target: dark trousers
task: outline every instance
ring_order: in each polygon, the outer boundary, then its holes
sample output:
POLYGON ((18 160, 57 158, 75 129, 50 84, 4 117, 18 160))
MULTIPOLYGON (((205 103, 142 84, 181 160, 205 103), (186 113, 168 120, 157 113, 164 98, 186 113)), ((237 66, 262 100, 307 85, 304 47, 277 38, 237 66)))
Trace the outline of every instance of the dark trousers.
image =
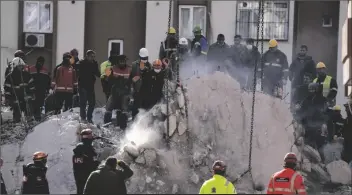
POLYGON ((277 93, 280 88, 281 90, 283 86, 282 85, 281 80, 273 80, 268 78, 264 78, 262 82, 262 84, 263 92, 267 94, 272 96, 277 97, 278 95, 277 93))
POLYGON ((134 93, 133 95, 133 99, 132 114, 132 118, 134 119, 139 112, 139 110, 137 109, 141 108, 142 99, 139 93, 134 93))
POLYGON ((80 111, 80 115, 81 119, 85 120, 87 117, 87 120, 92 120, 92 115, 94 110, 95 104, 95 95, 94 88, 92 89, 79 88, 79 93, 80 111), (86 111, 87 101, 88 103, 88 109, 86 113, 86 111))
POLYGON ((73 107, 72 106, 73 93, 67 92, 55 92, 56 106, 56 114, 59 114, 62 107, 63 105, 64 107, 63 112, 64 110, 64 112, 73 107))
POLYGON ((120 127, 121 129, 125 129, 127 126, 127 120, 128 120, 126 112, 128 111, 129 97, 126 95, 110 95, 106 105, 106 111, 104 115, 104 123, 108 123, 111 122, 112 114, 113 109, 117 109, 116 116, 117 123, 120 127))
POLYGON ((21 120, 21 113, 24 112, 26 117, 27 117, 31 116, 32 112, 32 102, 34 101, 28 100, 27 103, 23 100, 19 102, 21 103, 14 103, 12 104, 13 114, 13 121, 16 122, 20 122, 21 120))
POLYGON ((104 78, 101 78, 101 82, 103 91, 106 97, 106 99, 107 101, 111 93, 111 86, 108 81, 104 78))
POLYGON ((40 120, 41 118, 41 114, 42 108, 44 104, 45 98, 45 92, 41 92, 43 93, 36 93, 36 98, 33 105, 33 110, 34 116, 36 120, 40 120))

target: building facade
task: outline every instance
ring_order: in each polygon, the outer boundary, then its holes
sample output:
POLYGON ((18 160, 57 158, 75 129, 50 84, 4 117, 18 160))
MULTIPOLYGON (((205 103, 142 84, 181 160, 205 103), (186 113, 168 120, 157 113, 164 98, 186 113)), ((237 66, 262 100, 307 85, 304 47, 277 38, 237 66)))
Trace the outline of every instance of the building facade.
MULTIPOLYGON (((99 63, 107 60, 109 51, 113 50, 127 55, 130 63, 138 57, 138 50, 142 47, 146 47, 149 51, 151 60, 157 58, 160 44, 165 38, 168 24, 169 8, 169 1, 49 1, 1 1, 1 82, 3 82, 3 74, 7 59, 12 60, 13 52, 19 48, 27 52, 28 64, 34 64, 38 56, 44 56, 49 69, 60 63, 64 52, 69 51, 74 48, 78 49, 81 59, 87 49, 93 49, 97 51, 97 59, 99 63), (32 33, 38 41, 33 40, 32 33), (35 47, 27 46, 33 43, 35 47)), ((279 41, 279 47, 287 56, 290 64, 295 57, 301 44, 309 46, 309 53, 316 62, 321 61, 325 62, 331 75, 337 78, 340 88, 337 100, 339 104, 346 102, 345 93, 343 86, 351 76, 350 61, 350 50, 346 44, 351 41, 348 35, 348 19, 351 15, 351 1, 265 1, 264 10, 264 47, 266 51, 268 39, 275 38, 279 41)), ((171 26, 177 27, 180 36, 192 39, 192 28, 199 24, 210 43, 214 43, 218 33, 224 34, 228 44, 232 44, 234 35, 239 34, 244 38, 256 38, 256 32, 258 9, 258 2, 252 1, 224 1, 174 0, 171 7, 171 26)), ((96 87, 98 101, 104 101, 99 81, 96 87)))

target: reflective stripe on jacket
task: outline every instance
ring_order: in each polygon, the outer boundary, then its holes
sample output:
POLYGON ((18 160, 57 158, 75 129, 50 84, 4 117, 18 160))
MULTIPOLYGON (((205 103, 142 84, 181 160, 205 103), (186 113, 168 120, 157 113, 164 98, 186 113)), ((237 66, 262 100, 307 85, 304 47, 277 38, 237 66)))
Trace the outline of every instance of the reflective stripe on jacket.
POLYGON ((76 89, 78 85, 74 68, 71 66, 61 66, 57 69, 56 73, 55 78, 54 76, 52 83, 52 87, 56 90, 54 91, 65 92, 73 92, 75 87, 76 89))
MULTIPOLYGON (((331 81, 332 77, 330 76, 326 76, 323 83, 322 82, 323 86, 323 96, 326 97, 327 97, 331 89, 330 88, 331 81)), ((316 78, 312 81, 315 83, 317 83, 318 79, 319 78, 316 78)))
POLYGON ((288 168, 286 168, 274 174, 273 175, 270 180, 267 191, 267 194, 284 194, 291 195, 295 194, 306 195, 306 192, 303 180, 303 177, 297 172, 292 169, 288 168))
POLYGON ((199 194, 236 194, 235 186, 224 177, 220 175, 216 175, 216 173, 212 178, 204 182, 199 192, 199 194))

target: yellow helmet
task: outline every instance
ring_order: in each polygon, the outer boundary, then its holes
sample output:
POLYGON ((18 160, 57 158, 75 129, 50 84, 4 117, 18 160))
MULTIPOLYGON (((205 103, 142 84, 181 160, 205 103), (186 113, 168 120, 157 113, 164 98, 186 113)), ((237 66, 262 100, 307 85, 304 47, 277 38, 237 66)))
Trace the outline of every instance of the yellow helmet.
POLYGON ((168 33, 171 34, 176 34, 176 32, 175 28, 171 27, 170 26, 168 33))
POLYGON ((323 62, 319 62, 318 64, 317 62, 316 69, 325 68, 326 68, 326 66, 323 62))
POLYGON ((339 105, 335 105, 332 109, 332 110, 337 111, 341 111, 341 107, 339 105))
POLYGON ((278 43, 275 39, 271 39, 269 42, 269 48, 272 48, 277 46, 278 44, 278 43))

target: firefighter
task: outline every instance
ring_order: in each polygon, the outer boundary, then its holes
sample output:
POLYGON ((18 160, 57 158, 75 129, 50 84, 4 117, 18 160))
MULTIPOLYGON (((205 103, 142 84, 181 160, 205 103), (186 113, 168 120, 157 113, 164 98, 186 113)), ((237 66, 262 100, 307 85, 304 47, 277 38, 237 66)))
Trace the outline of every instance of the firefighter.
POLYGON ((77 61, 76 68, 78 80, 78 85, 80 110, 80 114, 81 120, 86 121, 90 123, 93 123, 92 119, 92 115, 94 110, 95 104, 95 92, 94 87, 96 79, 96 77, 99 78, 100 74, 98 64, 95 60, 95 51, 89 49, 86 53, 85 59, 82 60, 78 62, 77 61), (86 112, 86 107, 88 101, 88 108, 86 112))
POLYGON ((293 153, 288 153, 285 155, 284 162, 284 169, 272 175, 272 177, 271 177, 268 185, 267 194, 296 194, 305 195, 307 194, 303 180, 303 178, 296 170, 297 162, 297 158, 295 154, 293 153))
MULTIPOLYGON (((133 93, 133 101, 132 114, 133 120, 138 113, 138 109, 141 107, 141 103, 143 96, 142 97, 141 87, 142 83, 144 79, 143 77, 144 73, 150 70, 151 69, 151 65, 148 60, 148 50, 145 48, 141 48, 139 52, 139 59, 136 61, 132 63, 132 68, 130 76, 130 78, 133 82, 132 81, 133 93)), ((149 94, 145 94, 143 95, 147 95, 149 94)))
POLYGON ((258 71, 263 74, 262 82, 262 86, 264 93, 281 98, 283 94, 283 87, 287 84, 288 70, 288 63, 286 55, 278 49, 278 42, 274 39, 269 40, 269 50, 263 54, 262 67, 258 71))
POLYGON ((26 165, 23 165, 23 171, 22 194, 50 194, 49 190, 49 186, 47 178, 46 179, 47 166, 46 166, 48 154, 44 153, 46 152, 38 151, 40 152, 35 152, 33 155, 33 163, 30 163, 26 165))
MULTIPOLYGON (((2 176, 2 174, 0 171, 0 177, 1 187, 0 185, 1 190, 1 194, 7 194, 6 186, 2 176)), ((2 167, 3 163, 3 161, 1 157, 0 159, 0 169, 2 167)))
POLYGON ((182 62, 188 59, 189 55, 189 43, 187 39, 183 37, 179 39, 179 57, 180 59, 178 60, 182 62))
POLYGON ((159 59, 170 58, 171 53, 174 53, 176 50, 177 45, 178 41, 176 38, 176 32, 175 28, 171 27, 170 27, 168 31, 167 36, 164 42, 161 42, 160 48, 159 51, 159 59))
POLYGON ((73 151, 74 154, 72 158, 73 167, 73 171, 76 184, 77 194, 83 194, 84 187, 87 180, 91 172, 95 171, 100 163, 97 159, 97 154, 95 150, 92 145, 93 140, 94 138, 91 129, 83 129, 80 134, 81 138, 81 142, 77 144, 73 151))
POLYGON ((67 52, 63 54, 63 60, 62 62, 57 69, 53 77, 51 85, 54 90, 56 103, 56 114, 59 114, 64 103, 64 107, 63 111, 65 112, 72 107, 72 102, 74 91, 77 91, 77 87, 78 85, 76 77, 76 72, 73 67, 72 64, 73 62, 74 64, 73 57, 67 52))
POLYGON ((197 26, 193 29, 194 37, 194 38, 191 43, 191 53, 195 56, 206 56, 208 51, 208 45, 207 40, 202 34, 202 29, 198 26, 197 26))
POLYGON ((224 62, 228 57, 230 51, 230 47, 229 45, 225 43, 225 36, 222 34, 218 34, 217 38, 217 42, 211 45, 210 45, 207 57, 207 61, 211 63, 211 65, 216 68, 213 68, 213 70, 219 69, 218 68, 219 66, 224 63, 224 62))
POLYGON ((21 58, 17 57, 12 60, 14 68, 8 75, 5 80, 4 86, 5 96, 5 100, 9 106, 10 105, 13 110, 13 121, 16 123, 21 121, 21 112, 24 112, 27 117, 31 116, 33 100, 35 99, 34 92, 35 94, 35 88, 34 81, 32 77, 29 72, 24 70, 25 66, 24 62, 21 58))
POLYGON ((335 100, 337 93, 338 89, 337 82, 335 79, 328 75, 327 74, 326 66, 323 62, 319 62, 316 66, 317 76, 313 81, 313 83, 318 83, 320 87, 319 88, 320 93, 326 98, 326 102, 328 107, 333 107, 335 104, 335 100))
POLYGON ((107 101, 109 97, 111 92, 111 85, 107 80, 107 76, 105 74, 106 69, 108 69, 112 67, 112 64, 110 64, 114 61, 116 61, 116 56, 118 56, 111 51, 110 50, 110 55, 108 60, 103 62, 100 66, 101 82, 103 91, 105 95, 107 101))
POLYGON ((329 119, 327 123, 328 133, 328 141, 335 141, 339 138, 343 138, 343 132, 346 121, 342 116, 341 113, 341 108, 339 105, 335 105, 331 110, 329 109, 330 112, 328 113, 329 115, 329 119))
POLYGON ((36 65, 34 65, 29 67, 29 71, 32 76, 34 80, 34 84, 36 89, 35 93, 35 97, 36 97, 34 102, 33 109, 35 119, 39 121, 41 118, 41 111, 44 104, 44 101, 46 96, 49 92, 51 84, 51 80, 46 67, 44 65, 45 61, 44 57, 41 56, 37 58, 36 65))
POLYGON ((127 194, 127 188, 126 190, 125 180, 129 179, 133 174, 133 172, 129 166, 123 161, 119 161, 113 157, 109 157, 106 161, 104 165, 99 166, 98 170, 91 173, 88 179, 84 190, 84 194, 127 194), (117 164, 121 168, 117 169, 117 164))
POLYGON ((226 171, 226 167, 225 162, 217 160, 219 161, 215 161, 212 167, 213 173, 213 177, 210 179, 204 182, 200 189, 199 194, 237 194, 236 191, 235 187, 230 181, 225 178, 226 171))
POLYGON ((116 118, 118 126, 123 130, 127 128, 127 120, 128 120, 127 116, 129 101, 130 100, 131 86, 130 74, 131 70, 130 67, 128 67, 126 62, 127 58, 125 55, 118 55, 117 58, 117 63, 113 63, 113 67, 106 69, 106 74, 108 78, 108 82, 111 82, 112 86, 111 93, 106 105, 106 111, 104 117, 104 123, 108 123, 111 122, 112 113, 113 109, 117 109, 116 118))
MULTIPOLYGON (((18 57, 22 59, 25 63, 25 53, 21 50, 17 50, 14 54, 14 58, 18 57)), ((8 63, 8 66, 6 67, 5 74, 5 79, 7 75, 12 71, 13 67, 12 63, 8 63)), ((24 70, 27 71, 28 71, 28 67, 29 66, 25 65, 24 70)))

